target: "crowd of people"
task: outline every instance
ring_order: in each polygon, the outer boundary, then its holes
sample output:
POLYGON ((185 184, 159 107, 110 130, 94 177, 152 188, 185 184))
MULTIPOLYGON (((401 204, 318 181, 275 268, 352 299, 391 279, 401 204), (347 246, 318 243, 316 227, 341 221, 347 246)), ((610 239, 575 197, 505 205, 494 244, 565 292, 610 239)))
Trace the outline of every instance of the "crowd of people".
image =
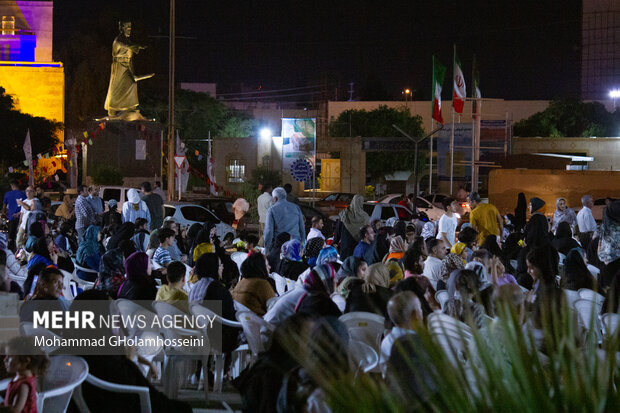
MULTIPOLYGON (((407 221, 403 219, 371 220, 363 208, 364 198, 356 194, 348 207, 339 214, 333 234, 324 233, 322 218, 313 219, 307 234, 301 210, 283 187, 272 189, 265 185, 257 203, 261 228, 260 237, 246 237, 247 257, 239 267, 230 259, 230 243, 218 238, 213 224, 196 224, 185 230, 178 227, 173 220, 163 218, 163 203, 145 182, 142 200, 130 191, 122 212, 116 211, 116 202, 110 199, 106 213, 101 200, 89 188, 79 187, 74 209, 75 220, 67 219, 54 239, 49 236, 45 223, 27 218, 35 199, 29 191, 21 202, 20 232, 23 219, 31 225, 21 238, 17 235, 16 246, 28 250, 25 268, 9 247, 0 256, 2 290, 16 292, 28 300, 52 300, 64 311, 71 306, 62 296, 62 269, 94 284, 93 290, 81 292, 90 299, 160 300, 172 303, 186 313, 191 302, 207 300, 221 301, 223 318, 235 320, 235 303, 251 310, 273 328, 263 332, 266 351, 233 382, 242 394, 244 412, 276 411, 279 403, 306 407, 308 411, 328 411, 323 390, 313 379, 313 369, 323 369, 335 374, 348 372, 348 333, 337 317, 350 312, 369 312, 384 317, 388 331, 380 346, 380 363, 388 381, 400 374, 398 356, 391 351, 396 342, 412 339, 433 311, 442 311, 476 329, 486 328, 496 315, 495 301, 510 296, 512 305, 522 309, 524 326, 540 330, 544 311, 558 309, 563 298, 562 290, 592 289, 606 296, 605 312, 617 312, 620 289, 620 201, 612 202, 606 207, 602 224, 598 226, 592 215, 592 197, 584 195, 579 213, 569 208, 565 198, 557 199, 555 212, 547 219, 544 200, 519 194, 514 214, 501 215, 493 205, 482 202, 478 193, 469 193, 470 210, 469 222, 459 222, 460 204, 450 197, 443 199, 444 215, 436 222, 407 221), (293 282, 294 288, 278 292, 273 272, 293 282), (24 275, 23 285, 10 281, 7 275, 24 275), (447 302, 439 304, 435 293, 446 290, 447 302), (187 277, 186 265, 193 269, 187 277)), ((116 383, 149 385, 154 411, 187 410, 186 404, 168 399, 123 359, 117 372, 102 357, 89 356, 88 360, 91 374, 116 383)), ((240 330, 227 326, 223 332, 222 352, 231 353, 244 340, 240 330)), ((85 398, 103 403, 105 412, 129 402, 123 396, 104 400, 86 387, 85 398)), ((17 210, 10 197, 4 196, 11 217, 17 210)), ((29 320, 28 306, 22 307, 22 320, 29 320)))

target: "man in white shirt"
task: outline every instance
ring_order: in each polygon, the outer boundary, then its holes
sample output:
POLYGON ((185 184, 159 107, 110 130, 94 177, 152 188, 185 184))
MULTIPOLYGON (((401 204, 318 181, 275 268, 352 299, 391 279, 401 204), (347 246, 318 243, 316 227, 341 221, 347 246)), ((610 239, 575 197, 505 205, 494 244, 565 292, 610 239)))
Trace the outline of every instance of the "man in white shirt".
POLYGON ((597 225, 595 220, 593 217, 591 209, 593 205, 593 198, 589 195, 584 195, 581 199, 583 207, 577 214, 576 219, 579 231, 579 237, 581 244, 583 248, 587 248, 590 242, 593 232, 597 229, 597 225))
POLYGON ((424 263, 424 269, 422 274, 430 280, 432 285, 436 290, 437 283, 441 278, 441 261, 446 257, 446 249, 443 241, 436 238, 429 238, 426 242, 427 250, 430 254, 424 263))
POLYGON ((421 323, 423 323, 423 315, 420 302, 417 296, 411 291, 404 291, 394 295, 389 301, 387 307, 388 314, 394 326, 390 332, 382 341, 380 350, 380 360, 379 364, 383 372, 390 355, 394 342, 399 338, 407 334, 416 334, 414 328, 421 323))
POLYGON ((321 231, 324 225, 322 217, 318 216, 313 216, 311 221, 312 227, 311 227, 307 237, 307 241, 313 238, 318 237, 325 239, 325 238, 321 231))
POLYGON ((446 213, 440 218, 438 226, 438 233, 436 238, 444 241, 446 248, 450 249, 455 242, 455 236, 458 220, 456 213, 458 207, 458 203, 453 197, 447 197, 443 199, 442 204, 446 213))
POLYGON ((260 231, 259 236, 259 245, 262 246, 264 245, 264 241, 263 236, 267 213, 268 209, 273 205, 273 199, 271 193, 272 188, 270 184, 266 184, 262 186, 263 193, 257 198, 257 207, 259 218, 260 231))
POLYGON ((32 186, 28 186, 25 191, 27 199, 23 200, 19 199, 16 200, 17 204, 21 207, 21 219, 18 232, 16 239, 16 244, 18 249, 25 244, 29 228, 27 228, 27 222, 31 211, 39 210, 42 209, 40 204, 38 198, 35 197, 35 191, 32 186))

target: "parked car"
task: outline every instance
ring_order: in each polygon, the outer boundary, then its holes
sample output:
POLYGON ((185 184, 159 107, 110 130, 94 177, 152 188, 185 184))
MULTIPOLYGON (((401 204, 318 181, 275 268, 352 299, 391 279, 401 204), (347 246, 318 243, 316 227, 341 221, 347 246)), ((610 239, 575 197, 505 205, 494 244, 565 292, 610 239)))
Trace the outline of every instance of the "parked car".
POLYGON ((408 221, 412 219, 414 215, 409 209, 403 206, 391 203, 381 203, 367 202, 363 204, 364 211, 370 216, 370 220, 380 219, 382 223, 386 224, 385 223, 388 219, 393 218, 399 218, 399 210, 403 215, 403 219, 408 221))
POLYGON ((200 205, 208 209, 216 215, 219 219, 231 226, 235 218, 232 208, 233 202, 234 204, 234 199, 230 198, 218 197, 212 197, 200 200, 200 205))
POLYGON ((351 202, 355 194, 349 193, 333 193, 319 201, 315 202, 315 208, 319 211, 324 215, 329 217, 338 214, 342 210, 346 209, 351 202))
MULTIPOLYGON (((306 235, 308 234, 312 225, 312 218, 315 216, 319 216, 323 219, 324 225, 322 232, 327 239, 333 235, 336 217, 327 217, 318 210, 306 204, 299 204, 304 220, 306 235)), ((258 215, 257 209, 255 206, 250 208, 246 215, 248 223, 246 227, 247 232, 257 235, 259 234, 258 215)))
POLYGON ((164 204, 165 212, 165 217, 172 216, 182 229, 197 223, 204 224, 202 223, 210 222, 215 223, 217 235, 222 239, 229 232, 235 234, 234 228, 219 219, 210 211, 202 206, 183 202, 169 202, 164 204))
MULTIPOLYGON (((438 207, 434 205, 430 202, 422 197, 418 197, 416 202, 416 206, 419 212, 424 212, 428 217, 428 218, 434 221, 439 220, 445 212, 443 207, 438 207)), ((376 203, 383 204, 389 204, 396 205, 399 201, 402 195, 403 194, 389 194, 379 199, 376 203)))

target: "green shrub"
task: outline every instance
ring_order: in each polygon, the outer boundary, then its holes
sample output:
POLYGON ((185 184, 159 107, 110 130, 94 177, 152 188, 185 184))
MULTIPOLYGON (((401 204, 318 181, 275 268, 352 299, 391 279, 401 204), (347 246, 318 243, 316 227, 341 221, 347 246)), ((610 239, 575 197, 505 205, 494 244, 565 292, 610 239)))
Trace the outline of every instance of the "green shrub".
POLYGON ((100 185, 123 185, 123 175, 119 169, 111 166, 101 166, 97 168, 92 177, 95 184, 100 185))

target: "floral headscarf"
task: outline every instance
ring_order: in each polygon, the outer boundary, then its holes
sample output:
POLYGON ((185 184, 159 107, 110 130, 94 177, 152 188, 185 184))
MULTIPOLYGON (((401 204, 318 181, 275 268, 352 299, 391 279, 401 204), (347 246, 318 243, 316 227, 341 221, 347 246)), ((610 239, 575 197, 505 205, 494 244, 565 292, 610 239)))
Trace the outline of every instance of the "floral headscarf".
POLYGON ((427 239, 435 236, 435 227, 433 223, 429 221, 424 224, 421 235, 425 240, 427 239))
POLYGON ((337 251, 334 247, 330 246, 329 246, 322 249, 319 254, 316 262, 318 266, 319 265, 320 265, 338 261, 338 255, 337 251))
POLYGON ((304 248, 304 256, 306 259, 314 257, 318 257, 319 253, 321 250, 325 242, 321 237, 315 237, 308 240, 304 248))
POLYGON ((458 241, 460 242, 456 242, 452 247, 451 246, 450 253, 455 255, 460 256, 467 246, 465 243, 458 241))
POLYGON ((447 281, 452 271, 465 268, 465 264, 462 258, 458 255, 454 253, 448 253, 441 263, 440 273, 443 280, 447 281))
POLYGON ((288 259, 292 261, 301 261, 301 242, 297 239, 291 239, 283 244, 281 248, 281 252, 284 258, 288 259))
POLYGON ((554 213, 553 218, 552 231, 555 232, 558 226, 561 222, 568 222, 572 227, 576 222, 576 215, 573 209, 568 207, 568 204, 562 212, 558 206, 559 202, 563 200, 566 202, 566 199, 561 197, 556 200, 556 210, 554 213))
POLYGON ((407 249, 407 245, 401 236, 396 236, 390 241, 389 252, 390 253, 405 252, 407 249))

